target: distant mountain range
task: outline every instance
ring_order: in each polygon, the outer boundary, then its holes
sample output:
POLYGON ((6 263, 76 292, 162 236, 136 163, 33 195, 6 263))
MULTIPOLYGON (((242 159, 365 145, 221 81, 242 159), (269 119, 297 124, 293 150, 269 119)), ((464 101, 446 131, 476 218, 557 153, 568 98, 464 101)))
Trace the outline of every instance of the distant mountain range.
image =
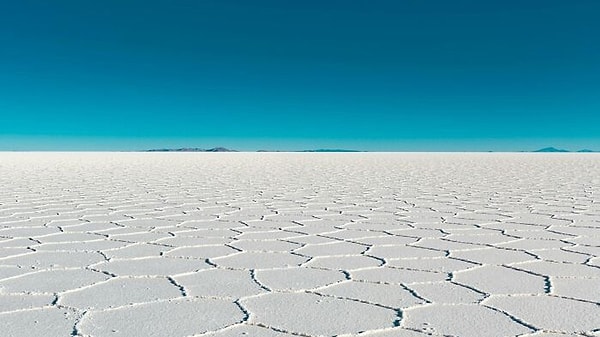
POLYGON ((222 147, 217 147, 208 149, 196 148, 184 148, 166 149, 168 148, 162 149, 151 149, 146 151, 149 152, 237 152, 239 151, 229 149, 222 147))
MULTIPOLYGON (((239 151, 230 149, 223 147, 215 147, 207 149, 199 148, 178 148, 150 149, 145 152, 239 152, 239 151)), ((322 153, 345 152, 366 152, 364 151, 353 150, 345 149, 314 149, 310 150, 287 151, 271 150, 259 150, 256 152, 305 152, 322 153)), ((571 151, 564 149, 560 149, 553 147, 548 147, 540 149, 533 151, 521 151, 524 152, 549 153, 566 153, 570 152, 585 153, 589 153, 600 152, 587 149, 584 149, 576 151, 571 151)))
POLYGON ((361 151, 356 150, 338 149, 317 149, 313 150, 309 150, 293 151, 296 152, 363 152, 361 151))
POLYGON ((558 153, 573 152, 584 153, 588 153, 597 152, 592 150, 586 149, 584 149, 576 151, 571 151, 564 149, 559 149, 552 147, 548 147, 537 150, 531 152, 550 153, 558 153))
MULTIPOLYGON (((216 147, 208 149, 198 148, 176 148, 172 149, 168 148, 160 149, 150 149, 145 152, 237 152, 239 151, 221 147, 216 147)), ((281 151, 261 150, 256 151, 258 152, 362 152, 357 150, 337 149, 317 149, 313 150, 309 150, 289 151, 281 151)))

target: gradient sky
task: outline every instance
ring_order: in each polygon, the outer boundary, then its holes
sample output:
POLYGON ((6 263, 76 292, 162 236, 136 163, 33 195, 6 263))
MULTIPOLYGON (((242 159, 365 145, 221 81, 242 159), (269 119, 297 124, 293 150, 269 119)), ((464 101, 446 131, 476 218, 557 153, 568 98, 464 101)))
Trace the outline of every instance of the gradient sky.
POLYGON ((349 1, 317 0, 288 1, 166 0, 38 1, 3 1, 0 7, 0 150, 131 150, 161 147, 203 147, 224 146, 242 150, 270 149, 341 148, 408 151, 528 150, 547 146, 600 149, 600 0, 463 0, 349 1))

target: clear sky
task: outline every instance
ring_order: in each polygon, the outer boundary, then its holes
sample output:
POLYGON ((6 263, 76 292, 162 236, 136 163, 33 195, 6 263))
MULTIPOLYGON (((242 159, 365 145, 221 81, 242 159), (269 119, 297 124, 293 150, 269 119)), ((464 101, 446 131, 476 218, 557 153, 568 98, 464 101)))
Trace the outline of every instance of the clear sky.
POLYGON ((0 3, 0 150, 131 150, 162 147, 229 147, 241 150, 329 148, 411 151, 528 150, 547 146, 600 149, 600 0, 381 0, 230 1, 226 0, 111 0, 93 1, 71 0, 44 1, 19 0, 0 3))

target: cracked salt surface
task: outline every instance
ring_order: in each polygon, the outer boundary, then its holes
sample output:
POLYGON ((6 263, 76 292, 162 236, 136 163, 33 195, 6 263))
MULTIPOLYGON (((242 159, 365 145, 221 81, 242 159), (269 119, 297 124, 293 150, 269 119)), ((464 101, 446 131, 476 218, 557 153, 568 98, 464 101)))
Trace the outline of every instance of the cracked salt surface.
POLYGON ((393 326, 398 319, 396 311, 382 307, 356 301, 307 293, 272 293, 243 300, 242 304, 252 313, 250 322, 257 323, 295 333, 302 333, 319 336, 330 336, 357 332, 393 326))
POLYGON ((163 153, 1 153, 0 158, 0 278, 0 322, 1 336, 223 336, 518 336, 526 337, 600 336, 600 205, 599 196, 600 156, 592 154, 415 154, 163 153))
POLYGON ((237 305, 229 301, 220 299, 178 299, 178 300, 148 303, 100 311, 93 311, 86 314, 77 327, 82 335, 101 336, 186 336, 221 329, 240 322, 244 319, 244 314, 237 305), (141 321, 147 324, 134 324, 141 321))

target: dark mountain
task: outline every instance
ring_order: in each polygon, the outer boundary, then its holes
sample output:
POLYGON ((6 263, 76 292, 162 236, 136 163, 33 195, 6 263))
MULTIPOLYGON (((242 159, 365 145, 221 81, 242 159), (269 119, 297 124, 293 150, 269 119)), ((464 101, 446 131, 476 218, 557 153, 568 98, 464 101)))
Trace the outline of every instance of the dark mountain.
POLYGON ((590 153, 597 152, 592 150, 587 149, 584 149, 576 151, 579 153, 590 153))
POLYGON ((205 150, 205 152, 239 152, 236 150, 229 149, 222 147, 217 147, 213 148, 205 150))
POLYGON ((545 153, 558 152, 570 152, 570 151, 562 149, 558 149, 553 147, 547 147, 538 150, 532 151, 535 152, 541 152, 545 153))

